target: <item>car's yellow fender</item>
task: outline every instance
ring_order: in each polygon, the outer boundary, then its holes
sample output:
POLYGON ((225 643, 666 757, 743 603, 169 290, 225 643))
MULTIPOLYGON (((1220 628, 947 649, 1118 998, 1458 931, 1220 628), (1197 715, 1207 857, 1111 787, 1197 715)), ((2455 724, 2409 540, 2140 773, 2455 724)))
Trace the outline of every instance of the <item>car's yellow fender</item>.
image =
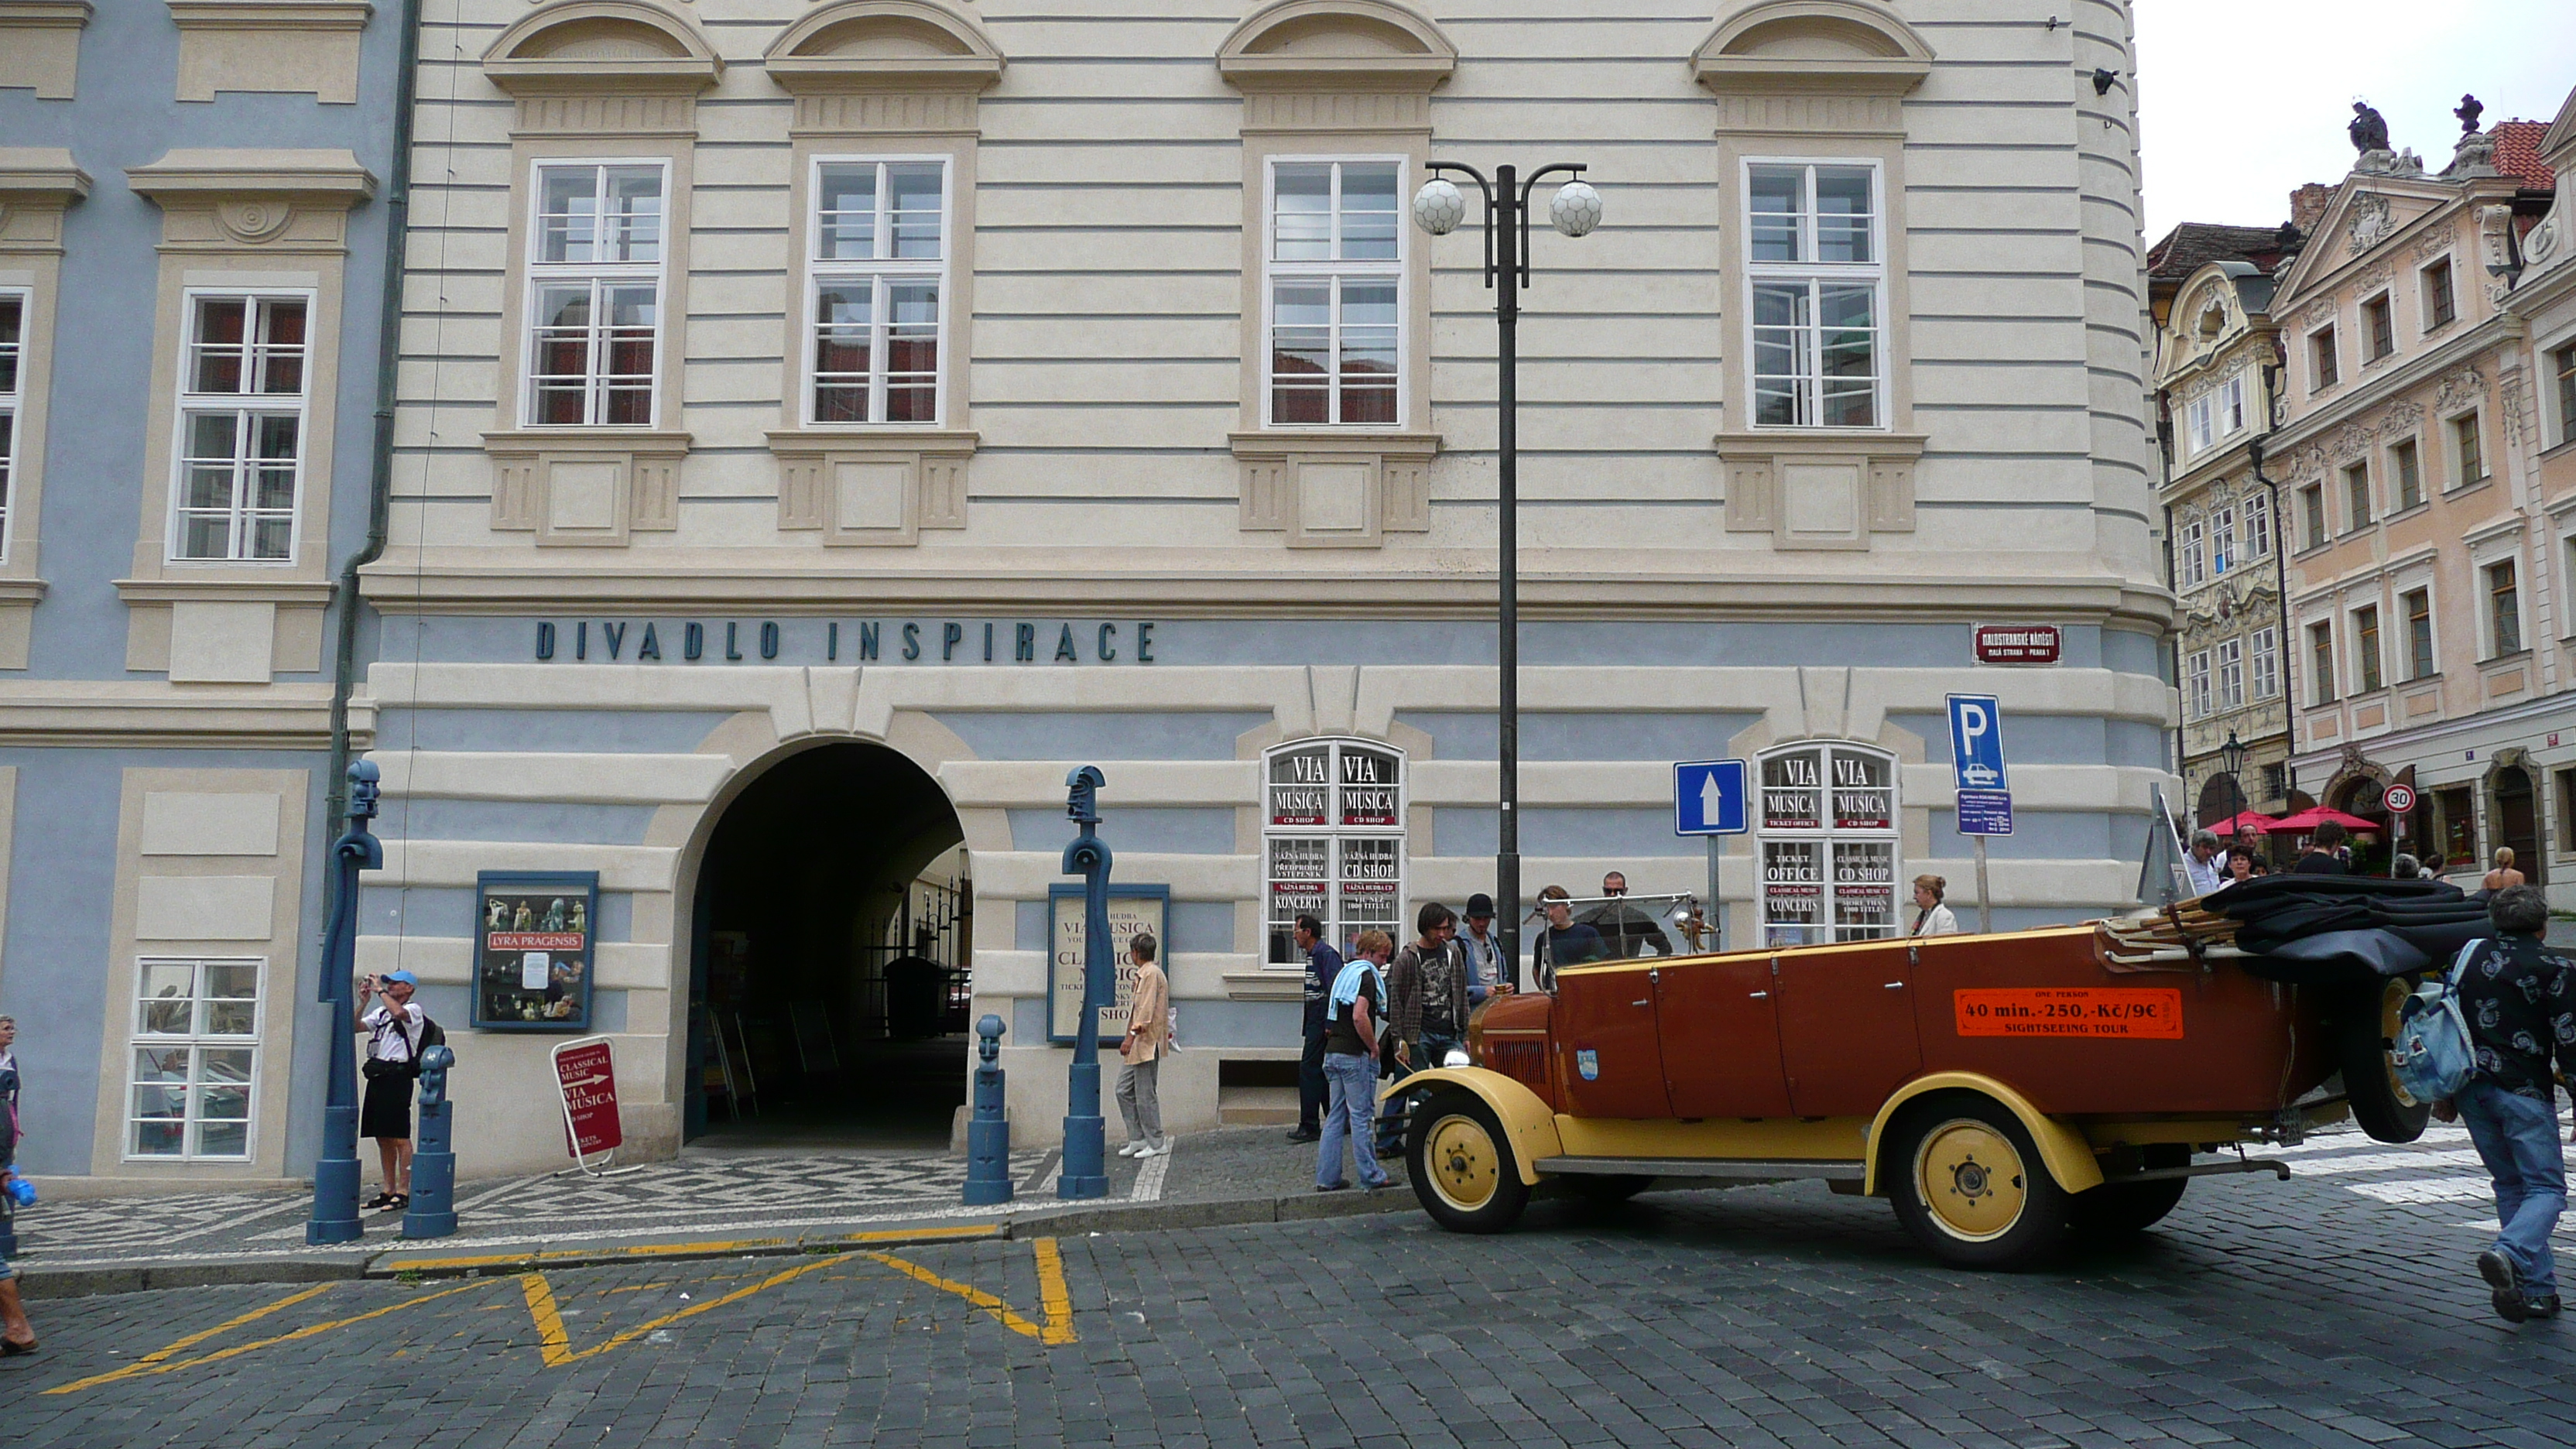
POLYGON ((1465 1067, 1428 1069, 1396 1080, 1381 1088, 1380 1099, 1442 1085, 1453 1085, 1473 1093, 1492 1110, 1504 1133, 1518 1173, 1524 1185, 1535 1185, 1541 1180, 1533 1165, 1537 1161, 1563 1153, 1553 1110, 1518 1079, 1488 1069, 1465 1067))
POLYGON ((1965 1090, 1988 1097, 2008 1108, 2028 1131, 2047 1170, 2062 1189, 2072 1195, 2100 1185, 2103 1180, 2100 1165, 2085 1137, 2071 1126, 2044 1115, 2016 1090, 1993 1078, 1975 1072, 1951 1071, 1929 1074, 1907 1083, 1881 1106, 1868 1132, 1864 1194, 1879 1195, 1882 1135, 1893 1118, 1908 1102, 1930 1093, 1948 1090, 1965 1090))

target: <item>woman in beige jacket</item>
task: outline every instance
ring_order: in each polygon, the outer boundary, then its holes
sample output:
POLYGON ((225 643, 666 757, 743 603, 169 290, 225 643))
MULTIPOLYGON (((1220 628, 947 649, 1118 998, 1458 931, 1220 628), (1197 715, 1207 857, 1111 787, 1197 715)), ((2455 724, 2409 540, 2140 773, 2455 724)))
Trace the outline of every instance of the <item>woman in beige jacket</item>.
POLYGON ((1158 943, 1150 933, 1140 933, 1131 940, 1130 957, 1136 968, 1127 1028, 1118 1048, 1123 1062, 1114 1093, 1126 1127, 1128 1141, 1119 1154, 1141 1158, 1169 1153, 1170 1145, 1162 1130, 1158 1098, 1158 1070, 1162 1057, 1169 1048, 1169 994, 1166 974, 1156 961, 1158 943))

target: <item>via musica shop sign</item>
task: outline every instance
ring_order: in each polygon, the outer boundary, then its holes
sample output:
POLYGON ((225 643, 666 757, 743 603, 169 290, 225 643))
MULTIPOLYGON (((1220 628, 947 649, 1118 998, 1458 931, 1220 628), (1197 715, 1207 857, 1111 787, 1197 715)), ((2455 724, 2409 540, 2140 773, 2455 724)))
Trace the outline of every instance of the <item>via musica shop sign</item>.
POLYGON ((996 664, 1157 664, 1154 620, 761 620, 582 619, 535 621, 532 656, 539 662, 634 663, 734 663, 738 662, 996 664))

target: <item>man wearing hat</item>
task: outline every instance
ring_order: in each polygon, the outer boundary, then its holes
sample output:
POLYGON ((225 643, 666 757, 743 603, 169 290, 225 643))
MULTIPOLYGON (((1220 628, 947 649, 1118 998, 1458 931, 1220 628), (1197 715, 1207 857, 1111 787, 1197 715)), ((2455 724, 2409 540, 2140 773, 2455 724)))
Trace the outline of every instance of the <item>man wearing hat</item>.
POLYGON ((1471 894, 1464 912, 1465 930, 1455 939, 1466 959, 1469 1004, 1480 1005, 1497 993, 1509 993, 1511 989, 1507 964, 1501 956, 1499 944, 1492 934, 1495 906, 1489 893, 1471 894))
POLYGON ((417 1050, 426 1018, 423 1009, 412 1001, 418 979, 406 969, 362 978, 357 987, 360 1028, 370 1033, 363 1071, 366 1082, 360 1120, 360 1134, 377 1140, 383 1173, 383 1190, 365 1205, 368 1210, 398 1211, 408 1207, 409 1176, 412 1157, 412 1100, 417 1050), (368 1002, 381 989, 385 1002, 370 1009, 368 1002))

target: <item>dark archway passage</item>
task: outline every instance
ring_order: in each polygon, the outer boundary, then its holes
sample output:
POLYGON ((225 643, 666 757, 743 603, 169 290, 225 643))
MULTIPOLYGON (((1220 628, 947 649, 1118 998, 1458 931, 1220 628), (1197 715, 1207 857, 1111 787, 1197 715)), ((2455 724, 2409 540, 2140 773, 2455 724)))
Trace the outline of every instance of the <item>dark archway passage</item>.
POLYGON ((959 820, 942 790, 930 776, 894 749, 854 741, 806 750, 775 763, 726 808, 707 845, 694 901, 687 1133, 710 1147, 946 1147, 955 1111, 965 1100, 963 1009, 972 942, 971 893, 959 820))

